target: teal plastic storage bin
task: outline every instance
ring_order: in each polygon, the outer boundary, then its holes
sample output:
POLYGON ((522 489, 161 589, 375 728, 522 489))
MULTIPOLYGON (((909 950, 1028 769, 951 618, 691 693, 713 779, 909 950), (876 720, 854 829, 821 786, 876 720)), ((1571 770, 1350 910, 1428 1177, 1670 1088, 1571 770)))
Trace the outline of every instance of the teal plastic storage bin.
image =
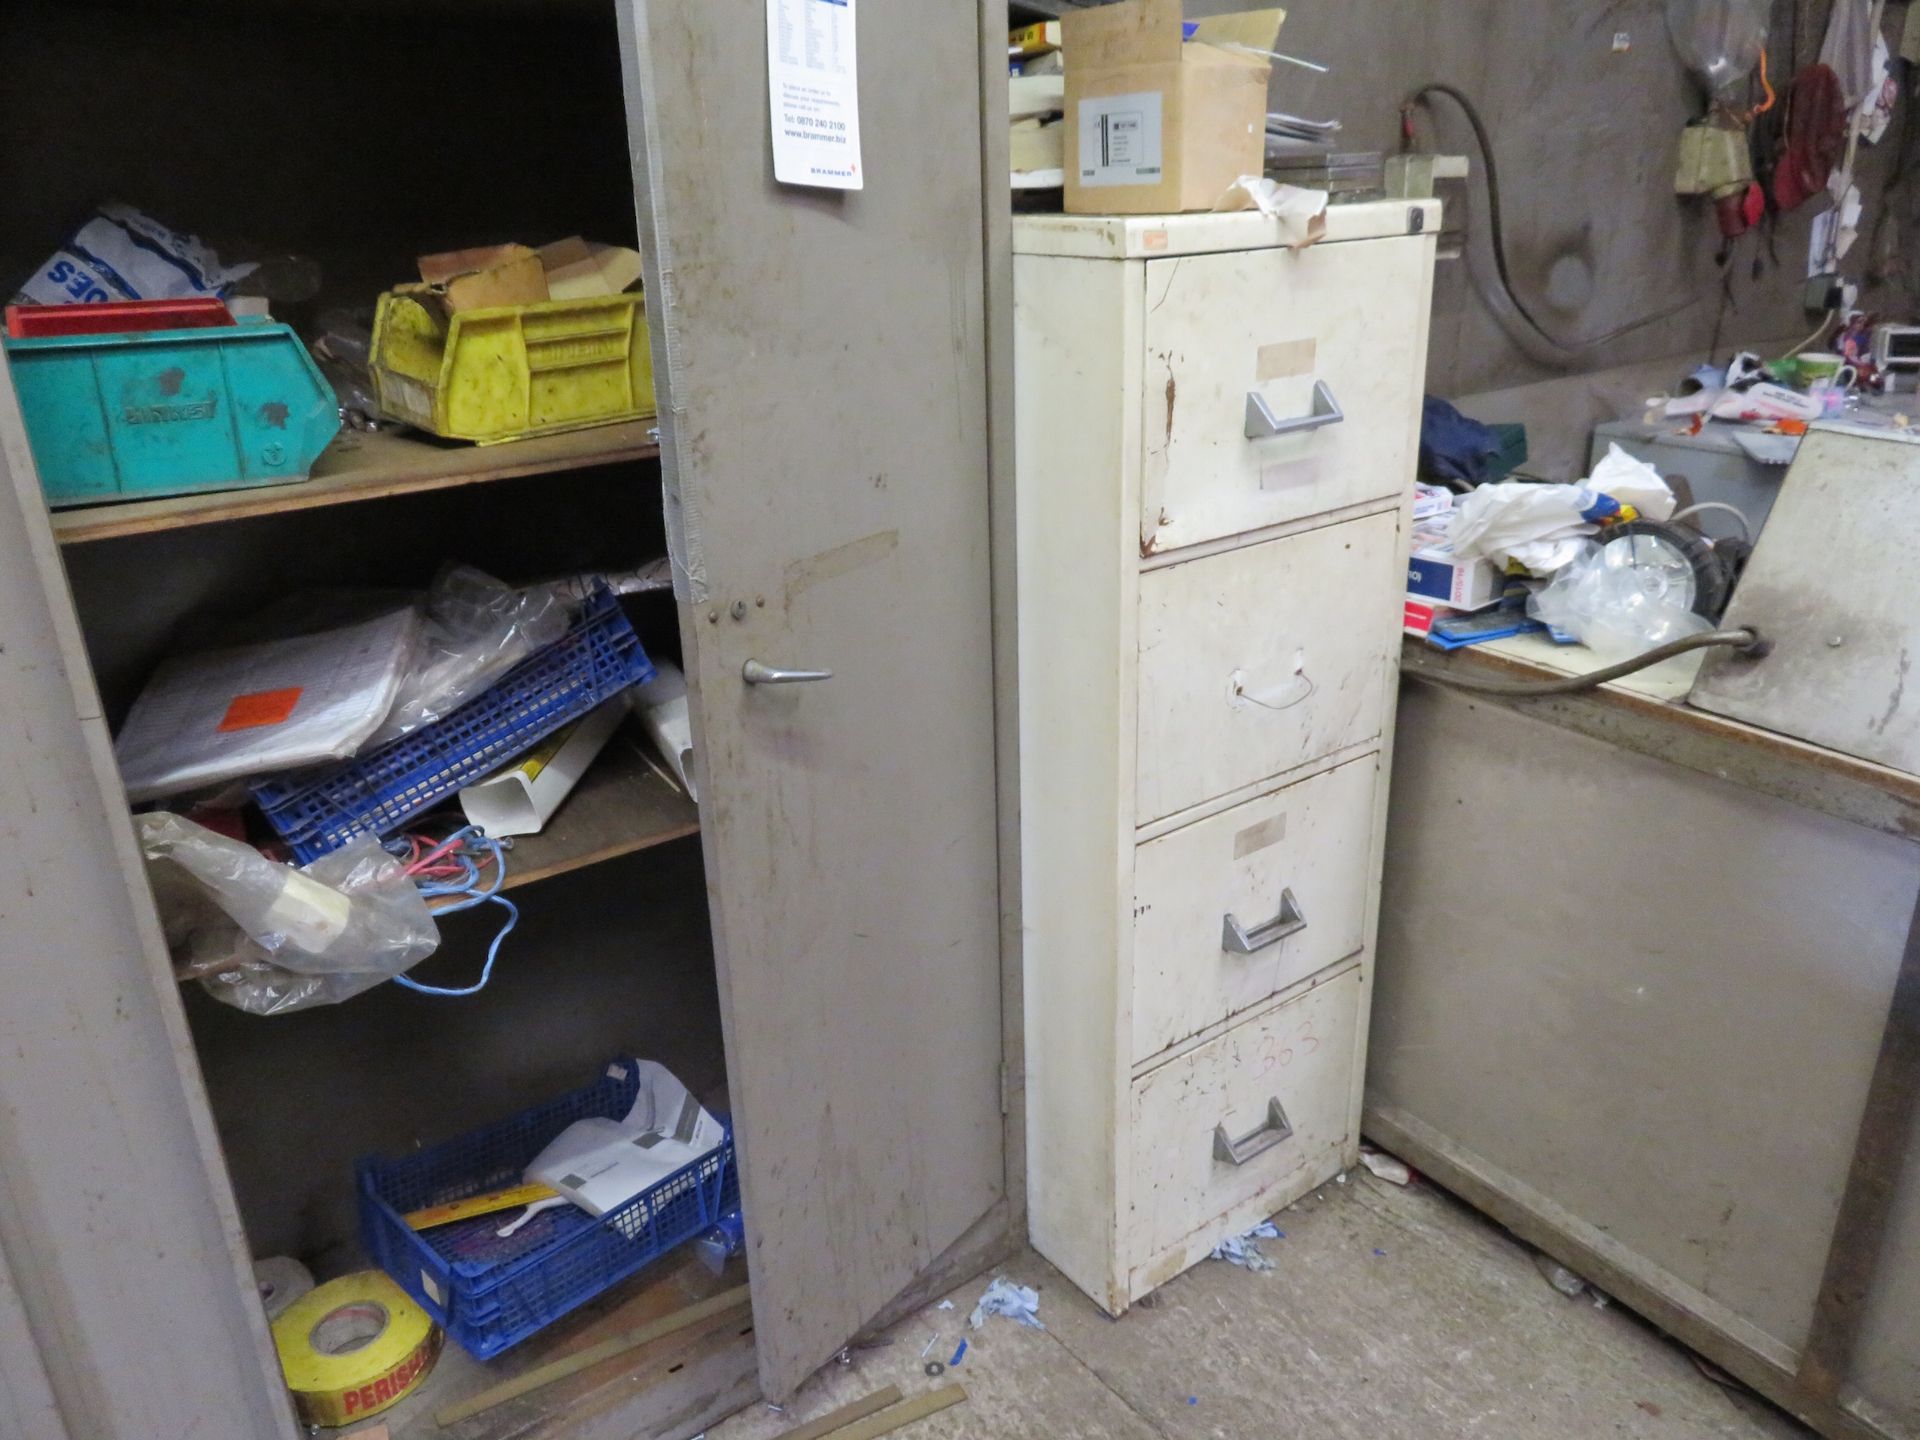
POLYGON ((283 323, 253 323, 221 328, 7 340, 7 353, 34 458, 49 505, 58 507, 301 481, 340 427, 336 396, 297 336, 283 323))

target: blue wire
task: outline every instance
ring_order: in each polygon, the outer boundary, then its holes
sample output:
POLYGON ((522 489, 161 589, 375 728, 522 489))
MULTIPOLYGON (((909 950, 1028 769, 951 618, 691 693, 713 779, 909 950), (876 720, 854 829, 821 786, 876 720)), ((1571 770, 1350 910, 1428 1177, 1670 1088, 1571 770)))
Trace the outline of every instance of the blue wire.
MULTIPOLYGON (((452 858, 462 865, 465 873, 457 880, 432 880, 416 883, 422 896, 429 899, 452 895, 464 896, 460 901, 442 907, 434 913, 440 915, 472 909, 491 902, 507 911, 507 919, 491 941, 479 980, 470 986, 459 988, 428 986, 403 974, 393 977, 396 984, 420 994, 456 998, 472 996, 487 987, 504 938, 516 927, 520 915, 516 905, 498 893, 505 879, 504 849, 499 840, 489 837, 474 826, 467 826, 448 837, 448 841, 460 841, 464 846, 476 841, 490 852, 495 867, 490 884, 482 885, 480 864, 463 849, 448 852, 444 858, 452 858)), ((404 839, 387 842, 388 852, 400 855, 408 849, 404 839)))

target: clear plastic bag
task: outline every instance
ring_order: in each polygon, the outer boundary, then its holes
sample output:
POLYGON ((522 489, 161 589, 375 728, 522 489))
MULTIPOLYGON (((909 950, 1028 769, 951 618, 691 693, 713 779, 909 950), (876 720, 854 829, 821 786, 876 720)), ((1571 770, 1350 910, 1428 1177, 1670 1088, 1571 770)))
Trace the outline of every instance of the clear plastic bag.
POLYGON ((1676 51, 1712 95, 1745 79, 1756 67, 1768 33, 1768 9, 1757 0, 1668 0, 1667 23, 1676 51))
POLYGON ((453 566, 441 572, 424 603, 425 616, 416 657, 385 720, 360 749, 370 750, 442 718, 481 693, 521 660, 566 636, 570 618, 564 595, 549 585, 517 590, 471 566, 453 566))
POLYGON ((1635 657, 1668 642, 1711 630, 1711 623, 1675 597, 1676 579, 1657 565, 1623 564, 1625 547, 1583 542, 1583 549, 1542 588, 1528 598, 1527 614, 1556 630, 1570 634, 1608 661, 1635 657))
POLYGON ((434 918, 401 861, 385 852, 377 840, 366 836, 301 868, 271 861, 251 847, 168 812, 152 812, 134 817, 165 927, 182 978, 198 978, 213 997, 253 1014, 277 1014, 343 1000, 406 971, 436 950, 440 939, 434 918))
POLYGON ((380 429, 379 408, 370 372, 370 360, 373 313, 371 309, 328 309, 318 316, 318 333, 309 349, 336 394, 343 422, 355 430, 380 429))

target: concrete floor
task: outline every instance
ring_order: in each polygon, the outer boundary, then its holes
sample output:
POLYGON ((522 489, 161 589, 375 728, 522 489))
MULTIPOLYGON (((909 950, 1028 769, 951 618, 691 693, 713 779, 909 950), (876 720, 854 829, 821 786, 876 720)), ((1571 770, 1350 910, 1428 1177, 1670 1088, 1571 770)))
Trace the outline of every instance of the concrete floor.
POLYGON ((1423 1183, 1399 1190, 1359 1170, 1274 1217, 1285 1238, 1260 1242, 1277 1267, 1263 1274, 1208 1260, 1115 1323, 1031 1251, 999 1272, 1039 1289, 1043 1333, 994 1317, 976 1332, 964 1328, 985 1276, 952 1293, 953 1310, 928 1307, 807 1384, 783 1416, 758 1405, 711 1431, 708 1440, 766 1440, 892 1382, 908 1397, 959 1380, 968 1400, 901 1431, 902 1439, 1044 1437, 1048 1440, 1284 1440, 1395 1440, 1404 1436, 1547 1440, 1626 1435, 1675 1440, 1786 1440, 1811 1433, 1755 1397, 1708 1381, 1680 1348, 1618 1306, 1564 1297, 1545 1283, 1528 1249, 1449 1196, 1423 1183), (964 1362, 937 1381, 924 1376, 922 1357, 950 1359, 963 1333, 970 1343, 964 1362))

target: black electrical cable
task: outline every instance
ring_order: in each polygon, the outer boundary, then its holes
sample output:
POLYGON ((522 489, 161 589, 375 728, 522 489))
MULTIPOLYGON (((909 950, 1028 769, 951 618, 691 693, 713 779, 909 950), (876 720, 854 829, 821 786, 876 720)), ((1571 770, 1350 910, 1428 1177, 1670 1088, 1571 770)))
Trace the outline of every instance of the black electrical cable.
POLYGON ((1685 637, 1655 648, 1635 658, 1582 674, 1543 681, 1500 681, 1442 671, 1418 670, 1418 677, 1474 693, 1523 698, 1554 696, 1581 692, 1647 668, 1662 661, 1695 650, 1726 646, 1747 658, 1760 659, 1772 648, 1755 630, 1744 628, 1725 631, 1716 631, 1685 637))
POLYGON ((1506 251, 1498 170, 1490 135, 1474 103, 1460 88, 1446 82, 1429 82, 1415 89, 1402 104, 1403 115, 1409 115, 1431 95, 1444 95, 1458 106, 1472 130, 1482 162, 1486 182, 1489 236, 1496 275, 1508 301, 1533 332, 1551 346, 1574 356, 1590 351, 1633 332, 1674 317, 1700 303, 1697 297, 1590 338, 1570 342, 1556 335, 1529 309, 1514 285, 1506 251))

